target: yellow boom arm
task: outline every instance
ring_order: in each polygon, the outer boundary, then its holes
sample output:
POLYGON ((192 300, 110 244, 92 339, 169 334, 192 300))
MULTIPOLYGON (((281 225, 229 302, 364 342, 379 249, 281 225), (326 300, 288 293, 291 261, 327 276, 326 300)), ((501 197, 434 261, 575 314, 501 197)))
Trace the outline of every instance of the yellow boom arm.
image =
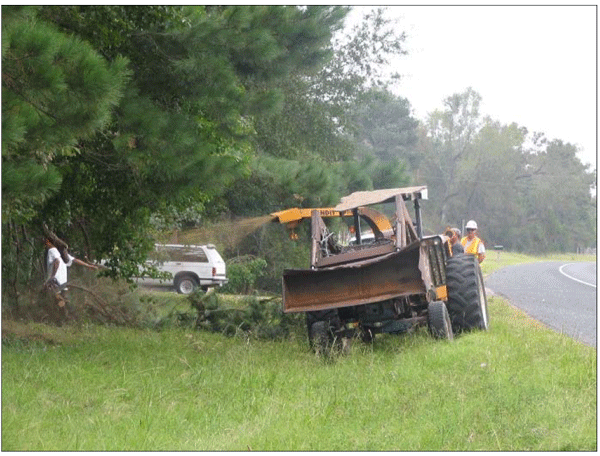
MULTIPOLYGON (((317 211, 321 217, 353 217, 353 211, 349 210, 343 211, 339 211, 333 208, 292 208, 270 214, 274 219, 272 221, 286 224, 288 229, 294 229, 303 219, 310 219, 313 211, 317 211)), ((384 234, 393 232, 392 225, 386 216, 380 212, 370 208, 364 207, 358 207, 358 214, 370 225, 372 229, 377 230, 384 234)))

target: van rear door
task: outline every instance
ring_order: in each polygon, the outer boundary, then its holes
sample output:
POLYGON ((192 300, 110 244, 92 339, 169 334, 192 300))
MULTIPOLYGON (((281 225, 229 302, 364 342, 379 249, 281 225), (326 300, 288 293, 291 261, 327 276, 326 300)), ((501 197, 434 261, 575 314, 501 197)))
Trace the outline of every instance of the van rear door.
POLYGON ((211 275, 211 283, 222 284, 227 282, 226 275, 226 264, 214 246, 209 244, 205 247, 206 249, 206 254, 209 260, 209 264, 212 266, 211 275))

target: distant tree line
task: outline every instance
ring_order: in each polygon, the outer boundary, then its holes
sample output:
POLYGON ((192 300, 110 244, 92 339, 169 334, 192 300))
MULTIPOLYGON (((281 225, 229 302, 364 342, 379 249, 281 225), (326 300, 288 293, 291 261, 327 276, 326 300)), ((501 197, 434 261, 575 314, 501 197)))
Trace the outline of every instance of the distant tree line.
MULTIPOLYGON (((15 303, 20 289, 40 279, 44 221, 89 259, 105 259, 112 277, 130 277, 139 269, 160 231, 210 224, 229 218, 258 216, 291 206, 320 207, 335 204, 340 197, 352 191, 427 183, 431 197, 426 207, 426 228, 435 232, 469 217, 479 220, 485 241, 528 252, 564 251, 595 244, 595 200, 589 196, 596 176, 578 161, 575 146, 537 135, 532 139, 523 126, 501 124, 478 116, 479 95, 471 89, 446 99, 444 107, 421 122, 412 116, 409 100, 390 91, 398 76, 384 73, 392 57, 404 54, 405 35, 386 19, 384 10, 374 11, 348 33, 342 33, 349 8, 336 6, 6 6, 2 7, 2 281, 5 303, 15 303)), ((225 256, 249 254, 266 258, 270 272, 262 280, 273 280, 284 266, 298 265, 305 250, 290 242, 281 226, 254 234, 225 256)))
POLYGON ((472 218, 479 222, 481 235, 487 246, 501 245, 508 250, 539 254, 554 252, 576 252, 596 245, 596 170, 591 170, 578 159, 576 146, 557 139, 549 140, 541 133, 529 133, 527 129, 516 124, 504 125, 490 118, 482 118, 479 112, 481 96, 470 87, 464 93, 452 95, 444 100, 444 109, 433 112, 420 127, 419 154, 421 161, 416 172, 429 187, 432 197, 428 203, 430 228, 435 231, 439 226, 451 225, 461 227, 461 222, 472 218))

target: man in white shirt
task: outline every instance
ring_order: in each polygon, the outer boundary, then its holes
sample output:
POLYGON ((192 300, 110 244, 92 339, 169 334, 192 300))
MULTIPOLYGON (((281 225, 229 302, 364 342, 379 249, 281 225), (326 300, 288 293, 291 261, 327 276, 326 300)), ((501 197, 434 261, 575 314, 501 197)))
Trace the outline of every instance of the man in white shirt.
POLYGON ((70 267, 74 262, 90 269, 96 270, 98 267, 80 260, 72 256, 65 250, 63 257, 59 251, 52 243, 51 239, 46 239, 45 244, 47 251, 46 263, 48 274, 44 287, 51 289, 55 292, 59 307, 65 307, 65 298, 62 293, 66 288, 68 274, 67 273, 67 267, 70 267))

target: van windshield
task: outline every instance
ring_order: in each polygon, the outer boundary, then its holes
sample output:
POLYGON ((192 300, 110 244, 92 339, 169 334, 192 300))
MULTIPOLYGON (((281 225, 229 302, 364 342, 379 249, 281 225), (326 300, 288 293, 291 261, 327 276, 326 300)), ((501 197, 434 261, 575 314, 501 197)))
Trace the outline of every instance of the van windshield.
POLYGON ((158 246, 151 256, 151 259, 156 261, 163 262, 208 262, 208 259, 203 249, 199 247, 185 246, 158 246))

